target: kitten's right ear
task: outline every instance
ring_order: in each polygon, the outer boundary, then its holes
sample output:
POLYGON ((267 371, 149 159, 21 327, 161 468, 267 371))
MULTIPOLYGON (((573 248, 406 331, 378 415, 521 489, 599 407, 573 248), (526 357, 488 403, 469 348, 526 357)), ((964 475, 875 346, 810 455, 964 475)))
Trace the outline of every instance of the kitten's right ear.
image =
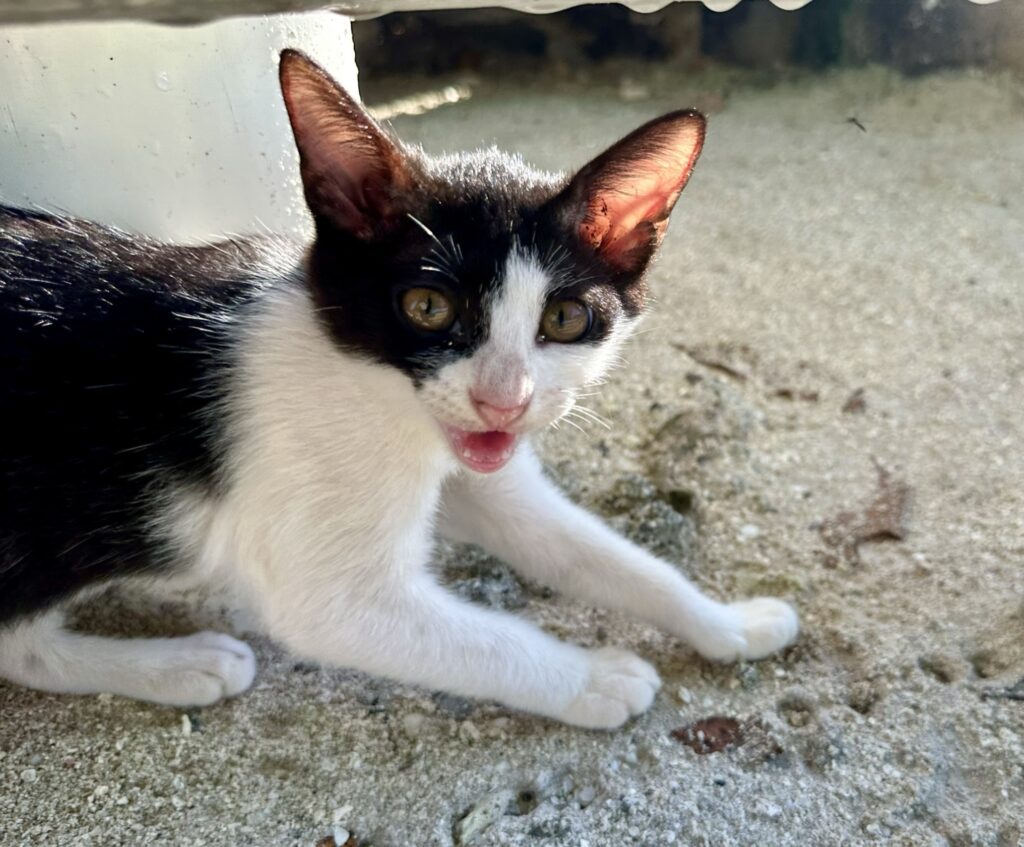
POLYGON ((307 203, 315 219, 328 221, 341 230, 363 239, 369 239, 386 230, 401 216, 400 197, 412 184, 407 157, 401 148, 327 72, 301 52, 288 49, 281 53, 279 71, 281 88, 300 158, 301 176, 307 203))

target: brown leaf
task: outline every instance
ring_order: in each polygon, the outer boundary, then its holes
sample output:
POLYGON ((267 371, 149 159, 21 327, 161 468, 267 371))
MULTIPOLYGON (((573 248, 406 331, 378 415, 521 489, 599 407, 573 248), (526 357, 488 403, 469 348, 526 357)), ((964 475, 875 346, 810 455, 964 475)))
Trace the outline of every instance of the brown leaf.
POLYGON ((670 735, 700 755, 704 755, 718 752, 741 745, 744 740, 743 729, 736 719, 720 716, 713 716, 673 730, 670 735))
POLYGON ((807 402, 817 402, 820 398, 820 392, 813 390, 805 390, 797 389, 787 386, 777 387, 772 393, 772 396, 782 399, 789 400, 799 400, 807 402))
POLYGON ((692 359, 705 367, 723 374, 740 382, 746 382, 750 374, 749 364, 743 364, 742 360, 752 358, 753 352, 745 345, 729 345, 725 344, 711 345, 686 345, 676 342, 671 345, 676 349, 687 354, 692 359))
POLYGON ((865 412, 867 407, 864 388, 857 388, 847 399, 842 406, 841 411, 847 414, 861 414, 865 412))
POLYGON ((890 539, 901 540, 907 535, 906 522, 908 518, 911 490, 910 485, 898 480, 894 480, 888 471, 876 463, 878 486, 874 499, 861 511, 844 511, 823 522, 820 528, 821 537, 828 546, 838 549, 846 560, 852 564, 859 564, 859 545, 864 542, 890 539))

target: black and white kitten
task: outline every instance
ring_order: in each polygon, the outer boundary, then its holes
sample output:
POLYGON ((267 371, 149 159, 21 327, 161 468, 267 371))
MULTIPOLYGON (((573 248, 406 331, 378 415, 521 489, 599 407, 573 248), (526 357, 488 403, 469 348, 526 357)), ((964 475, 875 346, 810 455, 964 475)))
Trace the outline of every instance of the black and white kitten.
POLYGON ((758 659, 794 641, 798 620, 790 606, 769 597, 725 605, 704 596, 673 567, 636 547, 568 500, 544 477, 526 439, 570 411, 578 392, 600 379, 640 316, 646 296, 644 274, 702 146, 705 120, 694 112, 673 112, 638 129, 569 178, 540 173, 497 151, 432 158, 391 138, 319 68, 298 52, 284 52, 279 71, 317 237, 309 248, 270 238, 237 239, 204 247, 168 246, 80 221, 0 207, 0 398, 5 432, 0 445, 0 677, 50 692, 107 692, 174 705, 206 704, 247 689, 255 674, 253 653, 234 637, 210 632, 169 639, 110 639, 64 629, 60 604, 84 589, 125 576, 176 578, 186 574, 233 587, 248 600, 272 636, 303 657, 516 707, 584 727, 614 727, 649 707, 660 682, 651 665, 621 649, 587 650, 558 640, 522 619, 464 602, 440 587, 428 566, 435 534, 482 545, 533 580, 655 623, 714 660, 758 659))

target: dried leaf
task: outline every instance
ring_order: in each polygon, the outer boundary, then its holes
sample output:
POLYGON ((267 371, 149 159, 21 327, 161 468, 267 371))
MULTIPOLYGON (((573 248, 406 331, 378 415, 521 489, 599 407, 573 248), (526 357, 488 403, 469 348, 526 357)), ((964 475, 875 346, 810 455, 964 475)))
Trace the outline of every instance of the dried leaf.
POLYGON ((787 386, 777 387, 772 393, 772 396, 782 399, 789 400, 799 400, 807 402, 817 402, 820 398, 820 392, 808 389, 798 389, 787 386))
POLYGON ((723 344, 690 346, 679 343, 672 343, 674 348, 685 353, 698 363, 710 369, 723 374, 740 382, 746 382, 750 374, 749 366, 740 363, 740 359, 751 359, 753 355, 751 350, 744 345, 729 345, 723 344))
POLYGON ((700 755, 706 755, 741 745, 744 740, 744 734, 740 723, 736 719, 720 716, 713 716, 673 730, 670 735, 700 755))
POLYGON ((861 511, 844 511, 823 522, 820 528, 821 537, 828 546, 838 549, 844 558, 851 564, 859 564, 859 545, 864 542, 890 539, 901 540, 906 536, 906 522, 908 517, 911 489, 906 483, 892 478, 889 472, 876 463, 878 474, 878 488, 874 499, 861 511))
POLYGON ((841 411, 847 414, 861 414, 865 412, 867 407, 864 388, 857 388, 847 399, 842 406, 841 411))

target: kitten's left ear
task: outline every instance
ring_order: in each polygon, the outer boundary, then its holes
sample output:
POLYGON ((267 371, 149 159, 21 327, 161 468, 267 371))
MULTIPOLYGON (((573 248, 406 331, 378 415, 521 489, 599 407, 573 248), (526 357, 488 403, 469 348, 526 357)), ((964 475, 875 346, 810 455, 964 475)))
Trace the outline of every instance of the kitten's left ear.
POLYGON ((389 227, 401 215, 400 200, 412 183, 408 158, 404 151, 364 110, 358 103, 321 68, 301 52, 288 49, 281 53, 279 71, 281 87, 300 158, 301 173, 306 199, 315 219, 327 219, 339 229, 362 239, 369 239, 389 227))
POLYGON ((700 113, 688 110, 675 112, 656 119, 637 129, 582 168, 555 202, 560 214, 566 216, 583 242, 593 248, 601 258, 619 272, 638 273, 643 270, 664 235, 670 214, 691 173, 703 145, 706 121, 700 113))

